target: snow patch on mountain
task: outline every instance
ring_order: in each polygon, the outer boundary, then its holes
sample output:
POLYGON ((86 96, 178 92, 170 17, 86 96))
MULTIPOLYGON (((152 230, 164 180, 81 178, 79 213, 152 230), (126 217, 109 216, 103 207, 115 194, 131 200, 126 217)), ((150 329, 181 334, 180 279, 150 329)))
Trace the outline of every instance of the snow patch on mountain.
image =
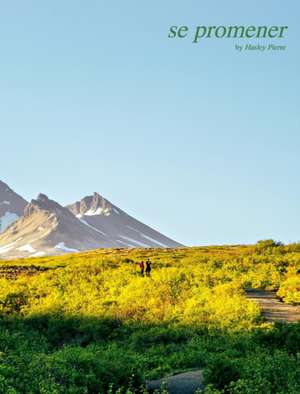
POLYGON ((141 237, 146 239, 156 244, 161 247, 167 248, 169 246, 165 244, 139 231, 128 225, 126 225, 126 227, 135 232, 141 237))
POLYGON ((136 245, 140 246, 144 248, 149 248, 149 245, 145 244, 141 242, 126 236, 120 235, 118 236, 121 237, 121 238, 126 240, 133 244, 133 246, 137 246, 136 245))
POLYGON ((60 249, 67 252, 78 252, 79 250, 67 247, 64 242, 61 242, 57 244, 54 248, 56 249, 60 249))
POLYGON ((0 217, 0 232, 3 232, 9 225, 13 223, 17 220, 18 220, 19 216, 16 214, 8 211, 3 215, 5 216, 0 217))
POLYGON ((110 214, 110 213, 109 209, 103 207, 99 207, 96 209, 91 209, 84 213, 86 214, 83 215, 90 216, 100 215, 109 216, 110 214))
POLYGON ((125 242, 119 239, 117 239, 117 243, 118 242, 122 244, 127 248, 130 247, 130 248, 134 248, 136 246, 128 243, 125 243, 125 242))
POLYGON ((29 257, 41 257, 45 256, 46 253, 43 251, 39 251, 35 253, 30 255, 29 257))
POLYGON ((160 242, 155 239, 148 236, 142 233, 140 233, 141 237, 145 238, 156 244, 165 248, 167 248, 167 245, 164 244, 160 242))
POLYGON ((97 232, 105 236, 108 235, 102 231, 91 225, 85 220, 78 217, 81 222, 87 226, 91 228, 97 232))
POLYGON ((10 205, 10 202, 5 200, 4 201, 0 203, 0 205, 10 205))
POLYGON ((1 247, 0 248, 0 254, 2 254, 6 253, 12 249, 13 249, 14 245, 17 242, 15 241, 13 242, 8 244, 1 247))
POLYGON ((126 227, 133 231, 135 231, 135 232, 140 234, 140 232, 134 228, 128 225, 126 225, 126 227))
POLYGON ((31 253, 33 253, 37 251, 29 244, 25 244, 27 245, 24 245, 18 248, 19 251, 23 251, 31 253))

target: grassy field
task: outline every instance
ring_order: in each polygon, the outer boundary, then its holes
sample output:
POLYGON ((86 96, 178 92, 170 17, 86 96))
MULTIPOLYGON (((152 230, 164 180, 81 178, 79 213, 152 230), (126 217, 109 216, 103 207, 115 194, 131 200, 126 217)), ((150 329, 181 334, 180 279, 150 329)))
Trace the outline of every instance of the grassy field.
POLYGON ((160 378, 171 373, 193 369, 204 369, 206 393, 300 393, 300 324, 277 324, 265 322, 256 304, 247 300, 244 293, 244 288, 274 289, 284 302, 300 304, 300 244, 284 245, 270 241, 262 241, 252 246, 207 247, 171 249, 98 250, 80 254, 0 262, 0 393, 144 393, 143 384, 146 379, 160 378), (140 276, 137 262, 151 258, 153 268, 151 278, 140 276))

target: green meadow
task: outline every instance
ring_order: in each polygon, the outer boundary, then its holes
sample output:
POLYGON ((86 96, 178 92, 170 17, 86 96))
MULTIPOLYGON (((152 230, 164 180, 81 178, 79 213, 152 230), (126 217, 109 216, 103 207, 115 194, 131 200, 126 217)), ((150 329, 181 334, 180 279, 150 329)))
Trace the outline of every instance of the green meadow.
POLYGON ((273 289, 285 303, 300 304, 300 244, 283 245, 270 240, 247 246, 201 247, 176 249, 104 249, 69 255, 0 262, 0 393, 64 394, 99 393, 145 393, 144 380, 160 378, 173 373, 196 369, 204 370, 205 393, 234 393, 295 394, 300 392, 300 324, 273 323, 265 321, 257 305, 246 298, 245 288, 273 289), (148 258, 152 261, 151 277, 141 277, 137 263, 148 258))

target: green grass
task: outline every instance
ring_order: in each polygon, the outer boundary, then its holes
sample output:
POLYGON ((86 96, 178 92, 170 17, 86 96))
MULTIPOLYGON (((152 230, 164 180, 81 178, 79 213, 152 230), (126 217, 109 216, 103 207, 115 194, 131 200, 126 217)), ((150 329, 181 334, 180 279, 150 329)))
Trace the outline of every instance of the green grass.
POLYGON ((299 303, 299 292, 300 249, 298 244, 285 246, 267 240, 252 246, 207 247, 157 250, 100 250, 64 256, 7 261, 0 262, 0 393, 87 393, 144 392, 140 387, 146 379, 160 378, 171 373, 192 369, 204 369, 207 388, 205 393, 300 393, 300 324, 273 324, 264 322, 256 305, 244 297, 244 287, 257 287, 276 290, 285 301, 299 303), (154 263, 151 278, 140 277, 137 263, 148 258, 154 263))

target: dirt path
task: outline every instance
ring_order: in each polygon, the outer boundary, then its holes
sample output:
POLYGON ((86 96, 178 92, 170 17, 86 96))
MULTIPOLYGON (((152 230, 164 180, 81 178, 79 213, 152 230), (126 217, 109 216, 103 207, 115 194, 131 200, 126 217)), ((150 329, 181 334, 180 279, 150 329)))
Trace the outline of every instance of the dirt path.
POLYGON ((295 306, 283 303, 276 296, 276 292, 272 291, 257 289, 246 289, 246 295, 249 300, 257 302, 262 311, 263 316, 265 317, 267 321, 274 322, 287 322, 291 323, 300 321, 300 306, 295 306))
MULTIPOLYGON (((262 311, 262 313, 266 320, 272 322, 278 321, 279 322, 287 322, 291 323, 300 321, 300 306, 289 305, 282 302, 276 297, 276 293, 273 291, 258 289, 246 289, 246 295, 249 300, 257 302, 262 311)), ((167 377, 163 379, 155 380, 146 382, 146 386, 150 394, 153 393, 155 389, 160 389, 164 381, 167 386, 169 394, 194 394, 197 389, 204 389, 202 370, 198 370, 196 371, 191 371, 167 377)))
POLYGON ((161 388, 163 382, 166 382, 169 394, 194 394, 197 389, 204 389, 202 370, 198 370, 196 371, 191 371, 167 377, 163 379, 155 380, 146 382, 146 386, 150 393, 153 393, 154 390, 161 388))

